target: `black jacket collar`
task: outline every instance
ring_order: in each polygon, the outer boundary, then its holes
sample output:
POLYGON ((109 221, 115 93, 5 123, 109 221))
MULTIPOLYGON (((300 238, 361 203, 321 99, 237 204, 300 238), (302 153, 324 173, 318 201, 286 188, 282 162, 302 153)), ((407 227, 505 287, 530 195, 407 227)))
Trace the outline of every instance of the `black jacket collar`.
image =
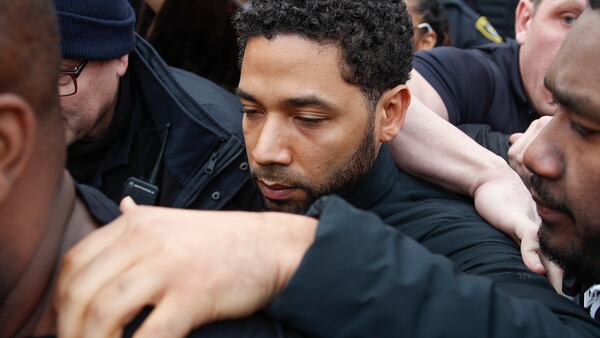
POLYGON ((398 176, 399 170, 392 158, 389 146, 384 144, 381 148, 374 164, 372 168, 362 180, 342 191, 337 194, 359 209, 368 210, 374 207, 387 196, 396 184, 398 184, 398 176))

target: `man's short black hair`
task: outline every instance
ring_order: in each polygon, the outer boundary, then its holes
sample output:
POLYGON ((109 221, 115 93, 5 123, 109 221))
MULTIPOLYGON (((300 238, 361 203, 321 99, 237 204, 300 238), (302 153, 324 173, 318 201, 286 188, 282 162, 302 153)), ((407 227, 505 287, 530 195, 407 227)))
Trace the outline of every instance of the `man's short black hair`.
POLYGON ((600 8, 600 0, 590 0, 589 2, 592 9, 596 9, 600 8))
POLYGON ((298 35, 319 43, 338 45, 341 49, 345 63, 342 68, 342 76, 348 83, 359 86, 374 107, 383 92, 407 81, 410 75, 413 51, 412 38, 412 23, 404 2, 399 0, 254 0, 250 9, 239 11, 235 18, 235 24, 239 37, 241 60, 247 43, 250 38, 260 36, 270 39, 278 35, 289 34, 298 35))

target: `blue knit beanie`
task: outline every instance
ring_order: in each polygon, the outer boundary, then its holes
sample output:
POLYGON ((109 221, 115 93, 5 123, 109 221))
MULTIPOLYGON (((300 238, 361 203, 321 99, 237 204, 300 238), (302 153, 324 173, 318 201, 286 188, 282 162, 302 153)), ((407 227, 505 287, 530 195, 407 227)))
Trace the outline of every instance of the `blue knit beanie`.
POLYGON ((104 61, 114 59, 129 53, 134 49, 135 43, 135 13, 127 0, 55 0, 60 26, 63 57, 69 59, 78 59, 104 61))

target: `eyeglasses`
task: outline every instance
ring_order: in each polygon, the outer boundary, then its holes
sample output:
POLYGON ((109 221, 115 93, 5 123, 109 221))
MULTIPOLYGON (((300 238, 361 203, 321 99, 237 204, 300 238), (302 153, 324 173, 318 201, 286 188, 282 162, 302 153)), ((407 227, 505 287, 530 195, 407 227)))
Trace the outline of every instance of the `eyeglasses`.
POLYGON ((67 96, 71 96, 77 93, 78 88, 77 83, 77 79, 81 74, 89 61, 85 60, 75 67, 76 68, 61 70, 59 73, 58 85, 59 89, 59 96, 63 97, 67 96))
POLYGON ((426 23, 421 23, 418 25, 417 26, 418 29, 424 29, 428 32, 426 33, 432 33, 433 31, 433 29, 430 24, 425 22, 426 23))

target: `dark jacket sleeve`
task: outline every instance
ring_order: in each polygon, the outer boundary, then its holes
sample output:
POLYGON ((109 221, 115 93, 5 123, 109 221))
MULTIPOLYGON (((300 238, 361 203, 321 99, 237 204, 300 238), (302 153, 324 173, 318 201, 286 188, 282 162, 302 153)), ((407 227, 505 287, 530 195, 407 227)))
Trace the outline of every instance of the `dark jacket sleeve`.
POLYGON ((480 145, 501 157, 508 163, 509 135, 504 133, 493 131, 488 125, 480 124, 465 124, 457 126, 457 127, 480 145))
MULTIPOLYGON (((507 280, 502 289, 494 279, 460 273, 457 266, 443 256, 434 254, 408 236, 384 224, 382 220, 373 214, 355 209, 338 197, 328 197, 317 202, 313 208, 320 217, 316 240, 304 257, 303 261, 286 288, 273 302, 268 310, 273 317, 309 334, 322 337, 593 337, 600 334, 600 329, 575 305, 553 292, 546 283, 529 283, 514 293, 522 296, 510 295, 511 284, 518 285, 520 279, 529 279, 526 275, 513 274, 510 268, 502 269, 502 264, 492 265, 494 271, 489 272, 499 280, 503 275, 507 280)), ((444 234, 456 234, 450 219, 445 221, 447 228, 437 227, 418 235, 424 240, 432 236, 444 243, 444 234)), ((484 274, 488 268, 473 256, 471 268, 459 267, 464 270, 480 270, 484 274)), ((469 265, 469 258, 463 260, 463 264, 469 265)), ((496 252, 497 257, 502 257, 502 252, 496 252)), ((456 250, 449 245, 448 250, 456 250)))

